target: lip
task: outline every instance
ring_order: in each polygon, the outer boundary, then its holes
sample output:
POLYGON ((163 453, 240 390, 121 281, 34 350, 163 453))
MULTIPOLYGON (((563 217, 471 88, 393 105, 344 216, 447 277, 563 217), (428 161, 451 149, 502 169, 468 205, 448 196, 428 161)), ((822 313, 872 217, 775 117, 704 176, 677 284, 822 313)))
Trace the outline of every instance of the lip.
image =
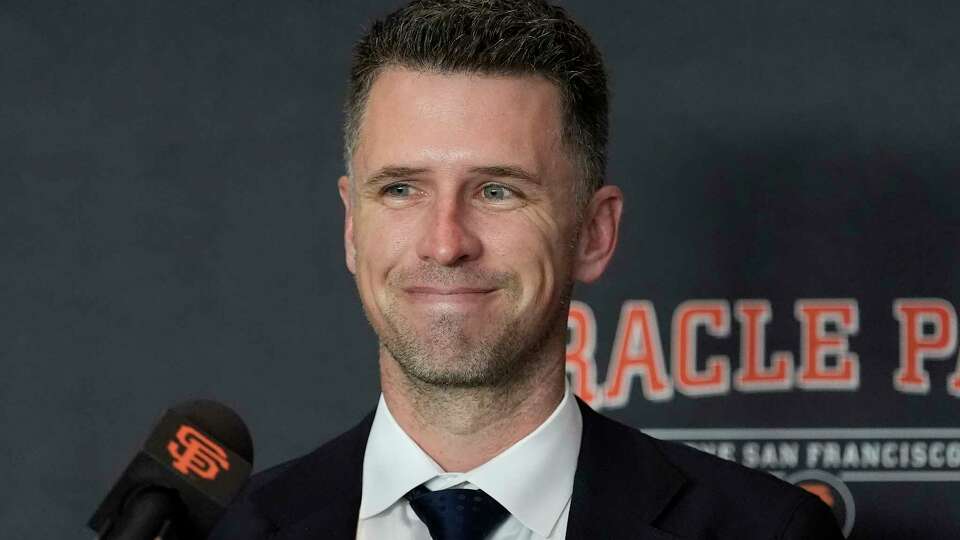
POLYGON ((421 287, 410 287, 403 290, 409 294, 431 296, 446 296, 469 295, 476 295, 490 293, 496 289, 487 288, 465 287, 448 288, 428 287, 421 287))
POLYGON ((409 287, 404 290, 409 301, 414 304, 433 307, 445 306, 449 308, 457 307, 459 309, 467 308, 472 309, 478 308, 494 296, 497 289, 468 287, 445 288, 431 287, 409 287))

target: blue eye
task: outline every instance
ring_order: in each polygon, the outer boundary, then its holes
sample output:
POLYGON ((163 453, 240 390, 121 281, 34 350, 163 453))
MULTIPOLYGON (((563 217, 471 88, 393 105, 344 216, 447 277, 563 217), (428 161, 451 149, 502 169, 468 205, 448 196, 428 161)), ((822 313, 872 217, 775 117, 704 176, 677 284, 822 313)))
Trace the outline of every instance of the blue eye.
POLYGON ((383 193, 391 197, 399 198, 403 198, 408 197, 411 193, 412 189, 410 185, 406 184, 394 184, 384 188, 383 193))
POLYGON ((490 184, 483 186, 482 193, 484 198, 495 201, 502 201, 513 197, 513 192, 504 186, 497 184, 490 184))

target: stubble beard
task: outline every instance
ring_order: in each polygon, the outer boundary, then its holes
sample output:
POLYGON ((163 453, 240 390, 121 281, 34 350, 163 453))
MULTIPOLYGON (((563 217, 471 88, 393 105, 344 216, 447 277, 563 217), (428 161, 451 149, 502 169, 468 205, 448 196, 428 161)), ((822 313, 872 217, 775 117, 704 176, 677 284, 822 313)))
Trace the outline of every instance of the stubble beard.
MULTIPOLYGON (((402 309, 396 296, 392 295, 382 311, 383 326, 378 328, 368 310, 367 315, 382 344, 412 383, 436 388, 463 389, 504 387, 522 381, 524 371, 529 371, 542 356, 541 352, 550 339, 566 321, 572 282, 564 284, 547 312, 530 320, 515 312, 505 313, 496 320, 486 321, 479 335, 472 335, 467 329, 476 313, 439 313, 427 321, 418 321, 419 327, 402 309)), ((519 280, 513 274, 499 274, 488 277, 486 284, 495 281, 508 306, 517 306, 521 291, 519 280)))

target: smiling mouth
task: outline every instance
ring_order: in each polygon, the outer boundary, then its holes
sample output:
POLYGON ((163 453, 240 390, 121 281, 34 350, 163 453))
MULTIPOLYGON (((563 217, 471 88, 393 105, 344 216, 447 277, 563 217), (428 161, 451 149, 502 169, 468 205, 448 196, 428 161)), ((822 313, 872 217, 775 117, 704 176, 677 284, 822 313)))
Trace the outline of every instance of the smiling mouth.
POLYGON ((452 288, 422 287, 411 287, 404 290, 409 294, 421 295, 442 296, 469 295, 474 295, 485 294, 493 291, 496 289, 488 288, 462 287, 452 288))
POLYGON ((492 293, 496 292, 496 289, 488 288, 466 287, 447 288, 431 287, 411 287, 403 290, 413 302, 432 304, 469 304, 482 302, 488 299, 492 293))

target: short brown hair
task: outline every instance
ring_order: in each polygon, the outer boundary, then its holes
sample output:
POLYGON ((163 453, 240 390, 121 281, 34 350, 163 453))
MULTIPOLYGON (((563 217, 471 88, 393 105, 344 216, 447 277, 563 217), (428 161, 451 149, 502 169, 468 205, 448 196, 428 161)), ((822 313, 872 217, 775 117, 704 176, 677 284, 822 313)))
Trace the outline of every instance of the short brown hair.
POLYGON ((393 66, 444 73, 473 73, 497 75, 540 75, 555 83, 560 91, 563 108, 564 140, 579 166, 581 179, 576 188, 577 199, 582 205, 602 183, 605 175, 608 132, 608 88, 601 54, 586 31, 569 17, 564 9, 541 0, 417 0, 373 23, 369 31, 355 46, 345 109, 345 157, 348 168, 355 149, 368 95, 375 79, 384 68, 393 66))

